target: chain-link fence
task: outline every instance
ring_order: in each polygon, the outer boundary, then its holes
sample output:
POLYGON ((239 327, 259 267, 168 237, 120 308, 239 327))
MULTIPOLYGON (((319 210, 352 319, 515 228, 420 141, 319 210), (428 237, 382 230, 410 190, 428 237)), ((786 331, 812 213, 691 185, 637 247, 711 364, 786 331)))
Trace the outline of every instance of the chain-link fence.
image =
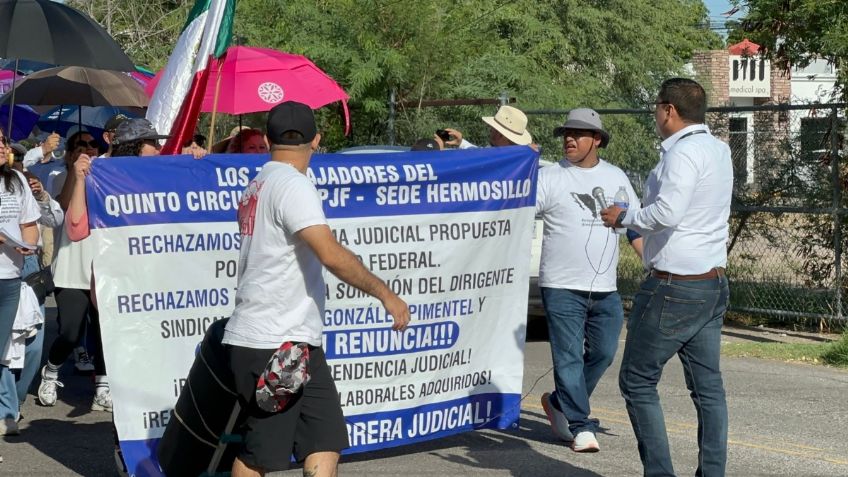
MULTIPOLYGON (((728 275, 731 281, 731 310, 796 320, 845 320, 843 298, 848 295, 844 277, 842 253, 848 233, 844 228, 847 206, 842 190, 848 182, 848 167, 841 164, 846 104, 786 104, 709 108, 708 123, 713 133, 730 145, 734 168, 734 192, 728 248, 728 275)), ((634 187, 641 196, 643 182, 659 159, 659 142, 652 113, 645 109, 598 109, 612 138, 602 157, 628 172, 634 187)), ((425 137, 436 126, 460 128, 473 143, 485 144, 489 129, 479 120, 480 116, 493 114, 498 107, 494 100, 485 105, 427 108, 414 110, 433 118, 418 133, 425 137)), ((525 111, 529 119, 528 128, 541 148, 543 160, 555 162, 562 158, 562 140, 553 137, 552 130, 565 120, 568 110, 535 110, 522 105, 520 99, 516 106, 525 111)), ((625 298, 633 295, 644 275, 641 263, 629 247, 623 247, 619 269, 619 287, 625 298)), ((389 137, 410 140, 418 135, 392 121, 389 127, 389 137)))
MULTIPOLYGON (((841 190, 848 182, 848 172, 839 162, 843 146, 845 104, 781 105, 711 108, 707 117, 711 130, 730 145, 734 168, 734 193, 731 219, 727 274, 731 282, 731 310, 796 319, 844 320, 843 298, 847 289, 843 274, 842 251, 844 246, 846 205, 841 190)), ((653 114, 642 110, 599 110, 613 138, 604 156, 627 171, 640 195, 642 182, 658 159, 658 140, 653 125, 653 114)), ((619 270, 621 292, 626 296, 634 294, 644 274, 641 263, 632 251, 624 250, 619 270)), ((565 117, 566 111, 528 111, 528 115, 565 117)))

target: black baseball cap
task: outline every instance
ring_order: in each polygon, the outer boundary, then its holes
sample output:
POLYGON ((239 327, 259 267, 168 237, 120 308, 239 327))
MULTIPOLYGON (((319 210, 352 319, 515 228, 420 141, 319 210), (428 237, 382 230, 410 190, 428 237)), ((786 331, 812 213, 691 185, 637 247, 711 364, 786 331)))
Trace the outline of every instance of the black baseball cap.
POLYGON ((269 111, 266 128, 268 140, 273 145, 300 145, 310 143, 316 136, 317 130, 313 111, 307 104, 291 101, 277 105, 269 111), (297 132, 303 137, 294 139, 282 137, 289 132, 297 132))
POLYGON ((120 124, 130 118, 122 113, 118 113, 105 122, 104 129, 105 132, 115 132, 120 124))
POLYGON ((156 140, 169 138, 169 136, 158 134, 154 127, 147 119, 141 118, 125 119, 116 129, 113 144, 123 144, 139 140, 156 140))

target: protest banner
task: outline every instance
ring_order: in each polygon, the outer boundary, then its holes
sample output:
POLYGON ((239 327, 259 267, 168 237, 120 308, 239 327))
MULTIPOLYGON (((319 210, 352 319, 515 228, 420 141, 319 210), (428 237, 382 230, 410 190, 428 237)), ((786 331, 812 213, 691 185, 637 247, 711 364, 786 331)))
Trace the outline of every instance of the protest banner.
MULTIPOLYGON (((412 322, 405 333, 391 331, 391 320, 378 301, 327 274, 324 346, 347 421, 352 453, 420 442, 474 429, 516 426, 519 412, 538 154, 526 147, 458 151, 314 156, 308 173, 322 196, 326 215, 336 238, 410 304, 412 322)), ((114 418, 127 467, 132 475, 160 475, 154 449, 169 420, 200 341, 210 324, 229 315, 234 305, 240 236, 235 218, 242 192, 267 159, 268 155, 216 155, 197 161, 184 157, 96 159, 88 180, 87 196, 91 236, 99 244, 94 270, 104 347, 114 402, 114 418)))

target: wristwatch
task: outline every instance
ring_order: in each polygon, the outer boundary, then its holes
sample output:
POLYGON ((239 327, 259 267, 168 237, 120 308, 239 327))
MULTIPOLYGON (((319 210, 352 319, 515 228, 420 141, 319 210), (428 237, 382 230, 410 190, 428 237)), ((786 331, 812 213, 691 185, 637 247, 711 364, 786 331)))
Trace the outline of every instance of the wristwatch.
POLYGON ((616 219, 615 224, 616 227, 619 228, 622 226, 622 222, 623 220, 626 216, 627 211, 626 210, 622 210, 616 219))

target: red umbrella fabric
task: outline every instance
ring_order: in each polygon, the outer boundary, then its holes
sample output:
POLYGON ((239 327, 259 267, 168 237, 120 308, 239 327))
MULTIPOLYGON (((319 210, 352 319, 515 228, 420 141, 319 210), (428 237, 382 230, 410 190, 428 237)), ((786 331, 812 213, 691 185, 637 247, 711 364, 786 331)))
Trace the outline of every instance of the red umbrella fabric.
MULTIPOLYGON (((266 48, 235 46, 228 49, 226 55, 210 64, 210 72, 201 111, 206 112, 216 111, 235 115, 266 111, 284 101, 296 101, 306 104, 315 109, 340 100, 345 110, 346 128, 349 123, 349 114, 346 102, 349 97, 335 81, 304 56, 285 53, 266 48), (220 85, 216 107, 215 96, 220 68, 220 85)), ((161 70, 147 85, 146 92, 151 97, 161 77, 161 70)))

